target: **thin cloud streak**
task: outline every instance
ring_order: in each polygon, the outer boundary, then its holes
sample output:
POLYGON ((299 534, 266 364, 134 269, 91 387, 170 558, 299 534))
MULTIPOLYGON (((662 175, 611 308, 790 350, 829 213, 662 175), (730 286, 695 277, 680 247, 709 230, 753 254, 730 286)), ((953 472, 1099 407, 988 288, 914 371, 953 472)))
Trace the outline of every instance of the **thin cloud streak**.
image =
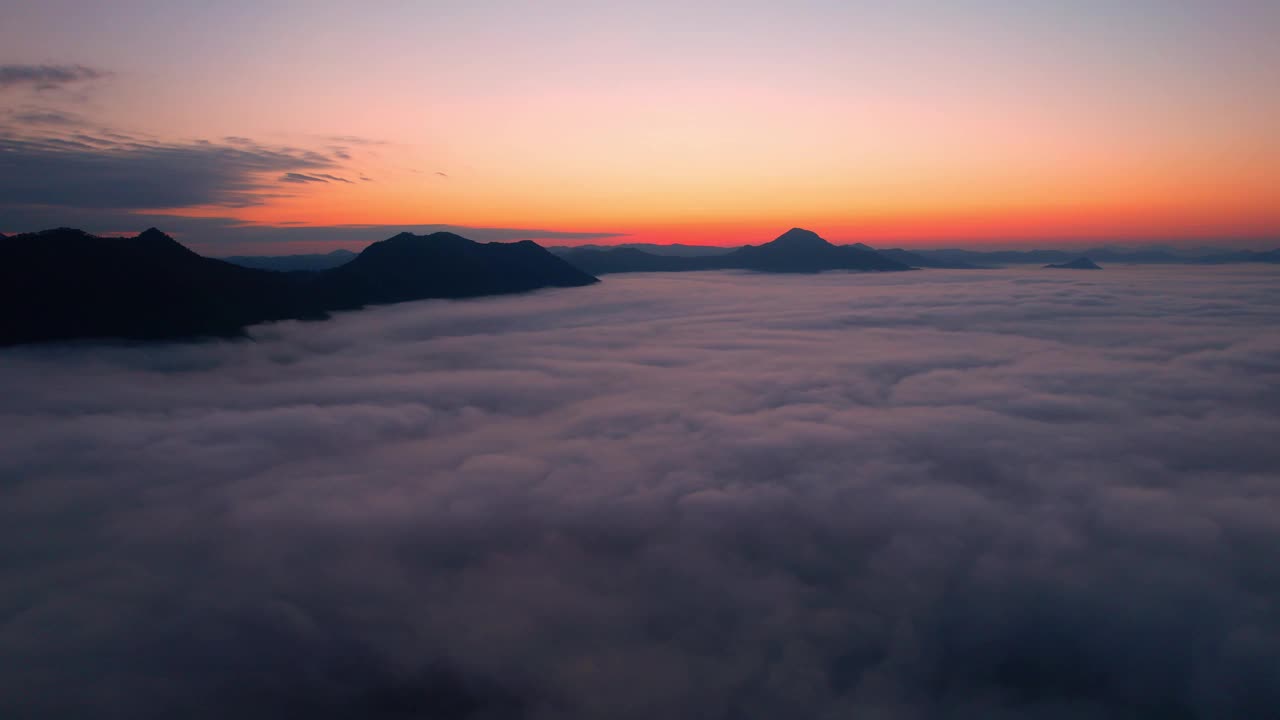
POLYGON ((348 184, 353 184, 351 180, 336 176, 322 173, 306 174, 289 172, 282 175, 279 179, 280 182, 296 183, 301 184, 338 182, 348 184))
POLYGON ((106 78, 110 72, 78 64, 68 65, 40 64, 0 64, 0 90, 25 87, 40 91, 55 89, 70 85, 106 78))
POLYGON ((64 127, 83 126, 88 124, 85 118, 77 114, 58 110, 43 108, 28 108, 11 112, 8 117, 14 122, 21 125, 52 126, 60 126, 64 127))
POLYGON ((183 208, 197 206, 243 207, 258 204, 269 196, 270 186, 260 177, 266 173, 287 173, 279 178, 284 182, 342 180, 331 174, 305 175, 296 171, 330 170, 338 166, 334 158, 316 151, 285 146, 268 146, 241 137, 225 143, 206 141, 159 141, 106 133, 65 135, 35 135, 7 132, 0 128, 0 209, 13 214, 25 207, 53 207, 71 210, 133 210, 183 208))

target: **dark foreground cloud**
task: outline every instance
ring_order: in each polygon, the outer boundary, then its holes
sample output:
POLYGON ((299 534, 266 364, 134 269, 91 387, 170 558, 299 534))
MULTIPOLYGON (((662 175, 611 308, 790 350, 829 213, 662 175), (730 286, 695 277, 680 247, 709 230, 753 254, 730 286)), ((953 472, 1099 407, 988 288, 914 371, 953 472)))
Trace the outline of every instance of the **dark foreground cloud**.
POLYGON ((168 142, 108 133, 64 135, 26 135, 0 130, 0 218, 27 215, 53 216, 73 210, 152 210, 207 205, 239 207, 261 203, 271 189, 262 176, 302 170, 323 170, 335 167, 335 159, 312 150, 256 144, 250 141, 222 142, 199 141, 168 142))
POLYGON ((37 348, 0 352, 0 542, 6 560, 0 591, 0 717, 725 718, 1222 718, 1274 716, 1280 695, 1280 339, 1280 286, 1273 271, 1244 268, 1151 269, 1076 275, 1033 270, 784 277, 720 274, 615 277, 591 288, 476 301, 414 303, 344 315, 330 322, 261 326, 252 342, 104 348, 37 348))
POLYGON ((50 90, 74 84, 100 79, 110 74, 105 71, 82 65, 32 64, 0 64, 0 90, 18 87, 25 87, 37 90, 50 90))

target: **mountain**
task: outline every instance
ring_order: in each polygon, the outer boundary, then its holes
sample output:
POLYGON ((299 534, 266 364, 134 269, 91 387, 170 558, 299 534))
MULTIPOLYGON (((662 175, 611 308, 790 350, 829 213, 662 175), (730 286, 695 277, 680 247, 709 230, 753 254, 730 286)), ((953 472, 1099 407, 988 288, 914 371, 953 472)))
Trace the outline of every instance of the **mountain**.
POLYGON ((340 249, 324 254, 306 254, 271 256, 230 256, 219 259, 244 267, 285 272, 294 271, 314 271, 330 269, 345 264, 357 256, 356 252, 340 249))
POLYGON ((548 287, 572 287, 593 284, 598 280, 531 241, 478 243, 449 232, 418 236, 406 232, 371 245, 350 262, 318 275, 318 290, 327 307, 334 309, 430 298, 457 298, 521 292, 548 287))
POLYGON ((876 250, 880 255, 912 267, 936 269, 983 269, 983 266, 976 265, 961 261, 949 261, 933 257, 926 253, 915 252, 897 248, 876 250))
MULTIPOLYGON (((928 260, 951 264, 962 263, 978 266, 995 266, 1015 264, 1057 264, 1066 263, 1082 255, 1103 263, 1118 264, 1197 264, 1258 263, 1280 263, 1280 249, 1265 251, 1241 250, 1237 251, 1209 248, 1175 251, 1161 247, 1118 248, 1098 247, 1083 251, 1043 250, 1021 250, 976 251, 957 249, 925 250, 912 251, 917 255, 928 260)), ((891 250, 879 252, 892 257, 891 250)))
POLYGON ((1199 264, 1252 263, 1280 263, 1280 248, 1269 251, 1252 251, 1248 250, 1221 252, 1202 256, 1196 259, 1199 264))
POLYGON ((78 230, 64 228, 0 239, 0 345, 85 338, 111 338, 142 340, 241 335, 248 325, 274 320, 322 318, 328 311, 425 298, 454 298, 591 284, 598 281, 530 242, 480 244, 445 232, 423 237, 405 234, 374 244, 344 266, 317 272, 279 272, 248 268, 195 254, 155 228, 134 237, 97 237, 78 230))
POLYGON ((319 316, 324 312, 303 294, 300 277, 251 269, 197 255, 158 230, 150 229, 135 237, 96 237, 78 230, 65 228, 4 238, 4 263, 0 264, 0 344, 92 337, 151 339, 205 335, 226 336, 238 334, 247 325, 271 320, 319 316))
POLYGON ((558 254, 561 258, 578 268, 593 275, 634 272, 672 272, 698 270, 721 269, 717 257, 686 257, 658 255, 630 247, 606 248, 569 248, 558 254))
POLYGON ((1077 255, 1055 250, 1004 251, 976 251, 960 249, 939 249, 937 250, 918 250, 914 252, 926 258, 943 263, 964 263, 980 266, 998 266, 1012 264, 1040 264, 1070 261, 1077 255))
POLYGON ((1167 249, 1161 248, 1122 249, 1100 247, 1086 249, 1082 254, 1090 258, 1104 262, 1119 264, 1159 264, 1182 263, 1194 259, 1186 256, 1180 256, 1167 249))
POLYGON ((771 242, 756 246, 746 246, 726 255, 722 258, 734 267, 769 272, 816 272, 826 270, 861 270, 894 271, 911 269, 908 265, 885 257, 873 250, 854 246, 835 246, 813 232, 799 228, 793 228, 771 242))
POLYGON ((610 251, 620 249, 635 249, 651 255, 682 257, 702 257, 724 255, 738 248, 735 247, 710 246, 678 244, 622 243, 614 245, 553 246, 546 248, 553 253, 562 256, 578 250, 610 251))
MULTIPOLYGON (((550 248, 554 253, 589 273, 656 272, 739 268, 778 272, 836 269, 845 266, 846 260, 812 255, 827 252, 817 243, 793 245, 790 238, 783 244, 790 246, 788 254, 809 253, 808 267, 793 269, 800 262, 797 256, 786 262, 775 255, 767 267, 759 265, 759 257, 743 258, 752 252, 745 249, 689 245, 624 244, 611 246, 590 245, 550 248)), ((863 243, 855 243, 844 247, 851 250, 873 253, 881 258, 912 268, 959 269, 989 269, 1007 265, 1068 263, 1082 254, 1079 250, 1072 251, 1048 249, 976 251, 963 249, 909 250, 899 248, 877 249, 863 243)), ((1265 252, 1249 251, 1224 251, 1212 248, 1180 250, 1159 246, 1142 246, 1133 248, 1111 247, 1091 248, 1082 253, 1099 262, 1117 264, 1183 264, 1280 263, 1280 249, 1265 252)), ((851 269, 878 269, 874 267, 857 267, 851 269)), ((796 229, 788 233, 807 233, 796 229)))
POLYGON ((811 231, 793 228, 771 242, 756 246, 744 246, 719 255, 690 257, 659 256, 632 248, 598 249, 579 248, 560 254, 565 259, 592 274, 630 272, 658 272, 737 269, 765 272, 816 272, 828 270, 895 271, 912 269, 909 265, 886 257, 873 250, 861 247, 833 245, 811 231))
POLYGON ((1087 257, 1080 257, 1076 259, 1065 263, 1057 264, 1049 264, 1042 266, 1047 269, 1093 270, 1099 270, 1103 269, 1087 257))

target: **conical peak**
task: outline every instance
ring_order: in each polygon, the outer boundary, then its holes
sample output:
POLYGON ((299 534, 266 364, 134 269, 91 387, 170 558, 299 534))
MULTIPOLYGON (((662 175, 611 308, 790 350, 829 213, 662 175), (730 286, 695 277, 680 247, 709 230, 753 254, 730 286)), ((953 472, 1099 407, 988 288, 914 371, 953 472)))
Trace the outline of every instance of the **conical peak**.
POLYGON ((151 227, 139 234, 138 239, 142 240, 157 241, 170 241, 173 239, 163 232, 154 227, 151 227))
POLYGON ((792 228, 768 244, 775 245, 798 247, 806 247, 829 246, 828 242, 814 232, 800 228, 792 228))

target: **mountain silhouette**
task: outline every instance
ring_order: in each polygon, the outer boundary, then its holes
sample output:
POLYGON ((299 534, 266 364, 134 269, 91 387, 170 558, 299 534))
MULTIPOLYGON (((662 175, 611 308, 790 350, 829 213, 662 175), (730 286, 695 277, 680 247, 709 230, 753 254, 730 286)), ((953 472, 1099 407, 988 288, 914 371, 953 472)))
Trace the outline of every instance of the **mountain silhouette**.
POLYGON ((579 249, 561 253, 562 257, 585 271, 595 274, 627 272, 653 272, 736 269, 780 273, 806 273, 830 270, 899 271, 912 269, 908 265, 886 257, 873 250, 858 247, 833 245, 812 231, 793 228, 772 241, 756 246, 748 245, 720 255, 690 256, 661 256, 631 248, 609 250, 579 249))
POLYGON ((612 248, 569 248, 559 253, 560 257, 575 266, 594 275, 634 272, 670 272, 723 269, 723 264, 718 256, 682 256, 660 255, 629 247, 612 248))
POLYGON ((76 229, 64 228, 4 238, 0 278, 0 345, 86 338, 143 340, 242 335, 248 325, 274 320, 323 318, 328 311, 425 298, 456 298, 590 284, 598 281, 530 242, 480 244, 445 232, 423 237, 406 234, 374 244, 346 265, 320 272, 280 272, 247 268, 196 254, 153 227, 135 237, 97 237, 76 229))
POLYGON ((510 243, 478 243, 449 232, 415 235, 406 232, 371 245, 348 263, 320 274, 318 280, 320 295, 330 309, 430 298, 457 298, 521 292, 547 287, 571 287, 592 284, 598 280, 529 240, 510 243))
POLYGON ((585 250, 608 251, 627 248, 639 250, 652 255, 686 257, 696 257, 724 255, 736 249, 735 247, 692 245, 685 244, 619 243, 612 245, 599 245, 591 244, 575 246, 550 246, 546 248, 554 254, 561 255, 577 250, 585 250))
MULTIPOLYGON (((1241 250, 1224 250, 1220 248, 1204 248, 1176 251, 1159 247, 1144 247, 1129 249, 1099 247, 1072 251, 1039 249, 1035 250, 1010 250, 978 251, 958 249, 922 250, 913 252, 925 259, 947 263, 964 263, 980 267, 1025 264, 1064 264, 1083 255, 1095 261, 1114 264, 1166 264, 1199 265, 1243 263, 1280 263, 1280 249, 1265 251, 1241 250)), ((891 251, 880 251, 884 254, 892 256, 891 251)))
POLYGON ((886 271, 909 270, 909 266, 883 256, 873 250, 855 246, 838 246, 830 243, 812 231, 799 228, 793 228, 771 242, 756 246, 746 246, 723 257, 738 268, 770 272, 817 272, 827 270, 863 270, 886 271))
MULTIPOLYGON (((836 247, 829 243, 815 232, 796 227, 787 231, 773 240, 758 247, 764 248, 785 249, 793 251, 803 251, 836 247)), ((855 249, 871 249, 866 247, 859 248, 854 244, 855 249)))
POLYGON ((982 269, 982 266, 958 260, 946 260, 935 257, 925 252, 910 251, 899 248, 875 250, 882 256, 916 268, 941 269, 982 269))
POLYGON ((1080 257, 1076 259, 1065 263, 1057 264, 1049 264, 1042 266, 1047 269, 1060 269, 1083 270, 1098 270, 1103 269, 1087 257, 1080 257))
POLYGON ((1213 253, 1197 258, 1197 262, 1205 264, 1254 263, 1261 263, 1280 264, 1280 248, 1267 251, 1256 251, 1244 250, 1213 253))
MULTIPOLYGON (((1212 247, 1181 249, 1158 246, 1143 246, 1131 248, 1099 247, 1073 251, 1048 249, 979 251, 959 249, 909 250, 898 248, 878 249, 862 243, 855 243, 847 247, 874 252, 883 257, 914 268, 961 269, 991 269, 1006 265, 1035 264, 1063 264, 1084 255, 1097 262, 1117 264, 1181 264, 1280 263, 1280 248, 1267 251, 1243 250, 1227 250, 1212 247)), ((706 264, 695 262, 674 264, 655 259, 651 256, 707 257, 712 256, 726 257, 740 249, 714 246, 680 245, 660 245, 632 243, 609 246, 593 245, 548 248, 554 253, 569 260, 584 270, 597 274, 620 272, 648 272, 682 270, 725 269, 734 264, 727 260, 706 264), (622 249, 640 250, 645 254, 621 253, 622 249)))
POLYGON ((284 272, 295 271, 314 271, 330 269, 345 264, 356 257, 357 253, 342 248, 325 254, 308 254, 265 256, 228 256, 219 259, 244 267, 284 272))

